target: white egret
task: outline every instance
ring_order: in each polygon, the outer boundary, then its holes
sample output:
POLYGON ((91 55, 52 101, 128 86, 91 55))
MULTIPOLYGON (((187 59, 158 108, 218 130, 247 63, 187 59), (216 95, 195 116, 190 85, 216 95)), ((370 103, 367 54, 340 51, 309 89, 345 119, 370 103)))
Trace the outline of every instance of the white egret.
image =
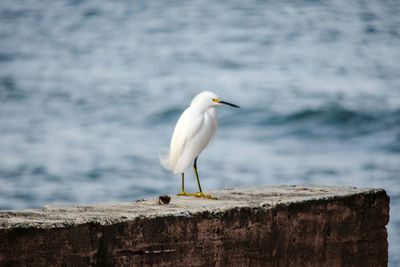
POLYGON ((203 193, 200 183, 197 168, 197 160, 199 155, 207 146, 213 138, 217 130, 218 124, 216 111, 214 107, 225 104, 239 109, 239 106, 223 101, 214 93, 208 91, 204 91, 195 96, 190 105, 181 115, 176 125, 171 139, 169 152, 167 156, 161 160, 162 165, 171 171, 175 174, 181 173, 182 181, 182 185, 181 192, 177 195, 184 196, 191 196, 207 198, 212 198, 212 196, 203 193), (199 192, 195 193, 189 193, 185 192, 184 183, 184 172, 192 163, 196 178, 199 192))

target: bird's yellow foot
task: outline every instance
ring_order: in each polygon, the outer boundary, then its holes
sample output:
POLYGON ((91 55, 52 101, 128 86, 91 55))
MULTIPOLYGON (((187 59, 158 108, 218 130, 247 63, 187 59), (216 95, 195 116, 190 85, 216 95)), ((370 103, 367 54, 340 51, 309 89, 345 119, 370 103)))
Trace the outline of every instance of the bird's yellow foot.
POLYGON ((204 192, 196 192, 198 193, 194 193, 193 195, 198 198, 203 198, 212 199, 216 199, 218 198, 211 196, 213 195, 207 194, 202 193, 204 192))
POLYGON ((183 191, 181 191, 181 192, 176 195, 179 196, 195 196, 195 193, 190 193, 183 191))

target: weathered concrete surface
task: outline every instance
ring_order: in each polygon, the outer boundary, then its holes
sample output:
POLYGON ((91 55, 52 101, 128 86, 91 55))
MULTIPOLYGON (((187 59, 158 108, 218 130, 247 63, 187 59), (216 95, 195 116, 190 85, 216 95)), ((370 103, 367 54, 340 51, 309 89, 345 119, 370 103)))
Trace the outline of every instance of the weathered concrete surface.
POLYGON ((386 226, 389 219, 389 199, 384 190, 318 186, 276 186, 227 189, 213 193, 219 200, 200 199, 185 197, 172 197, 170 205, 158 205, 158 198, 130 203, 87 206, 51 207, 34 210, 0 212, 0 266, 144 266, 148 265, 161 266, 387 266, 388 249, 386 226))

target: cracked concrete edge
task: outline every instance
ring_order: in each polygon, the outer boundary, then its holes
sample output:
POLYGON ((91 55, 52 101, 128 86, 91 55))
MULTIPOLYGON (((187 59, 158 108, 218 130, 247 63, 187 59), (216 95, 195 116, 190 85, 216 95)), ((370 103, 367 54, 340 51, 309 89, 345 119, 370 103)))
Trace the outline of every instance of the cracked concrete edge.
POLYGON ((386 194, 384 189, 365 188, 313 185, 282 185, 278 186, 258 186, 231 188, 209 192, 218 198, 217 200, 201 199, 190 197, 182 197, 172 196, 170 204, 166 205, 158 205, 158 199, 154 198, 126 203, 112 203, 89 205, 65 206, 47 206, 43 208, 17 211, 0 211, 0 230, 19 228, 33 228, 44 229, 73 227, 78 225, 87 224, 110 225, 140 219, 151 219, 170 216, 180 216, 189 217, 207 213, 211 216, 217 216, 232 209, 249 208, 255 208, 270 209, 282 205, 288 206, 296 204, 318 201, 332 201, 359 195, 367 195, 386 194))

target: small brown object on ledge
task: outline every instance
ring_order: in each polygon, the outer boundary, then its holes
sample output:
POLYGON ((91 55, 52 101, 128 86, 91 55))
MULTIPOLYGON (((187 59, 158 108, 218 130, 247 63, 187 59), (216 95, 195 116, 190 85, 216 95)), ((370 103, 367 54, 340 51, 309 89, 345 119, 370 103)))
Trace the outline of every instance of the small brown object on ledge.
POLYGON ((164 196, 159 196, 159 203, 160 205, 169 204, 171 199, 171 197, 167 195, 162 195, 164 196))

